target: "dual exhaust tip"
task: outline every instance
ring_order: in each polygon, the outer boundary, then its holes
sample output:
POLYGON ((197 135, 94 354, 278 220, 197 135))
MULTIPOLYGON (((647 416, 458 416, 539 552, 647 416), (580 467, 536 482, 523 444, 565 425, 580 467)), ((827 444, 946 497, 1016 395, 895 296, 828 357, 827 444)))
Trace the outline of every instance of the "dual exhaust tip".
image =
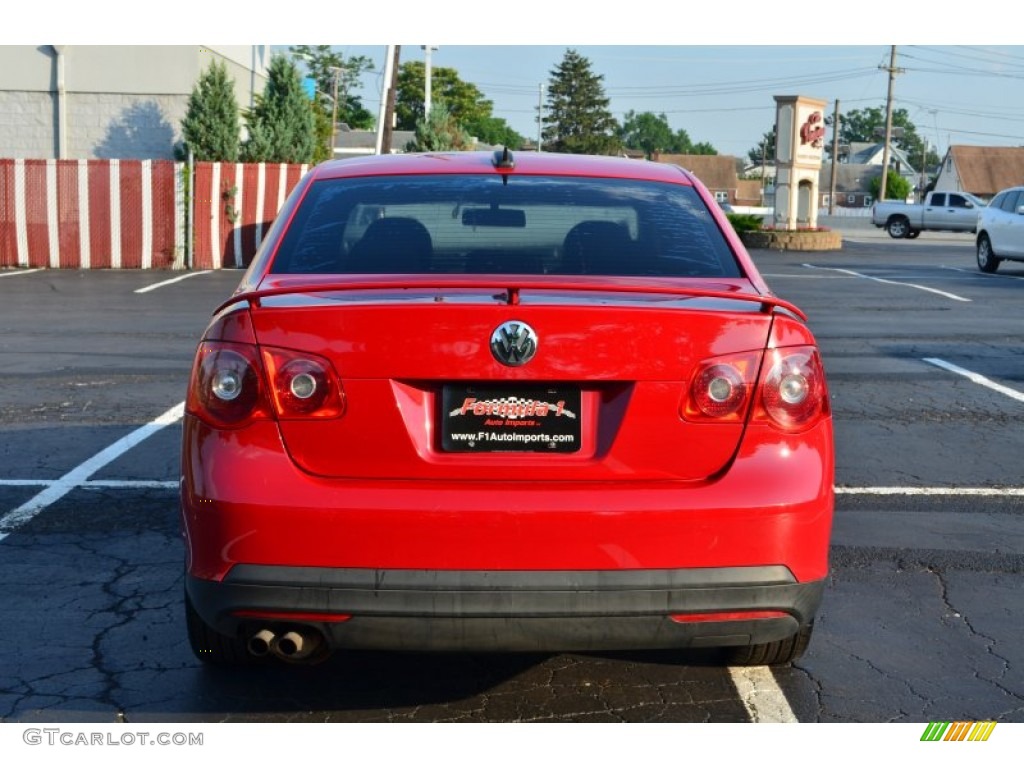
POLYGON ((247 646, 249 653, 256 657, 265 657, 271 654, 285 661, 295 662, 309 659, 320 647, 323 641, 318 631, 295 629, 279 634, 268 628, 264 628, 252 635, 249 639, 247 646))

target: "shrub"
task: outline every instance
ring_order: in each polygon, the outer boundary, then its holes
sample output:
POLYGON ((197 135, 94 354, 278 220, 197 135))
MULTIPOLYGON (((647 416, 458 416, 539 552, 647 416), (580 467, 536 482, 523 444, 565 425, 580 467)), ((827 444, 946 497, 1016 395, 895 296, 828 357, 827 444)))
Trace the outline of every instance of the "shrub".
POLYGON ((739 233, 755 231, 760 231, 763 227, 763 220, 761 215, 740 213, 728 213, 727 217, 736 232, 739 233))

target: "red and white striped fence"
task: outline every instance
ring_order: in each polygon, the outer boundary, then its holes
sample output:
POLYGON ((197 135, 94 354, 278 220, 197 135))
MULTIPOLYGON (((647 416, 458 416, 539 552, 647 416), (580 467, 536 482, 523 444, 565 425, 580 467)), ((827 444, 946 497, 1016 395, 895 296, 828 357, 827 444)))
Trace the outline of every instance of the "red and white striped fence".
POLYGON ((247 266, 286 197, 309 167, 304 165, 196 163, 192 183, 192 249, 186 241, 186 165, 169 161, 0 159, 0 267, 97 268, 204 268, 247 266))
POLYGON ((282 164, 201 163, 195 163, 194 200, 194 234, 195 254, 191 266, 197 268, 241 267, 248 264, 287 197, 308 169, 308 165, 282 164))

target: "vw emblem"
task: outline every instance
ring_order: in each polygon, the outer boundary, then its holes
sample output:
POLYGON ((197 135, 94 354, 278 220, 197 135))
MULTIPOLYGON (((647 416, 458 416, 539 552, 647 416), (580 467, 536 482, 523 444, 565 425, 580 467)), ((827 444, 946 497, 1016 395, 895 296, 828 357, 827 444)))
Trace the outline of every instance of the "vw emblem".
POLYGON ((491 336, 490 345, 492 353, 498 362, 508 366, 521 366, 533 358, 537 350, 538 338, 533 329, 528 325, 520 321, 513 320, 504 323, 497 327, 491 336))

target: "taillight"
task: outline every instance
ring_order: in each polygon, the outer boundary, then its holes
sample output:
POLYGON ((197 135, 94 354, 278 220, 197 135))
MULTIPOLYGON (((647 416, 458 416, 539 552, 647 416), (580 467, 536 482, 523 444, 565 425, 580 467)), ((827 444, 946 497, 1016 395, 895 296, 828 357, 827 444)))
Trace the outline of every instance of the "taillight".
POLYGON ((746 415, 755 385, 759 356, 755 352, 704 361, 699 366, 691 382, 681 410, 683 417, 689 421, 708 422, 742 422, 746 415))
POLYGON ((817 349, 811 346, 771 349, 765 361, 759 405, 753 417, 758 421, 768 421, 787 431, 799 431, 810 426, 830 411, 823 366, 817 349))
POLYGON ((299 418, 336 418, 344 413, 344 396, 340 382, 328 360, 310 353, 284 349, 264 347, 262 351, 264 364, 271 384, 271 395, 277 417, 286 419, 299 418))
POLYGON ((262 385, 256 348, 251 345, 222 342, 204 342, 199 345, 194 363, 187 401, 188 411, 214 426, 223 427, 241 426, 256 418, 268 416, 262 392, 262 385))
POLYGON ((213 426, 223 428, 241 427, 256 419, 278 418, 285 419, 318 419, 339 417, 344 411, 344 396, 339 379, 326 359, 312 354, 276 348, 262 348, 262 358, 255 345, 216 341, 200 343, 196 356, 187 401, 187 411, 213 426))

